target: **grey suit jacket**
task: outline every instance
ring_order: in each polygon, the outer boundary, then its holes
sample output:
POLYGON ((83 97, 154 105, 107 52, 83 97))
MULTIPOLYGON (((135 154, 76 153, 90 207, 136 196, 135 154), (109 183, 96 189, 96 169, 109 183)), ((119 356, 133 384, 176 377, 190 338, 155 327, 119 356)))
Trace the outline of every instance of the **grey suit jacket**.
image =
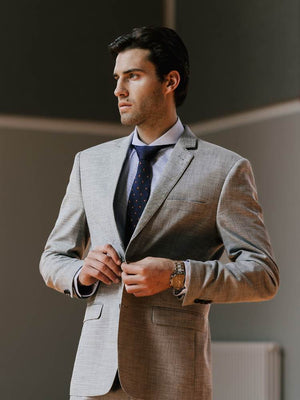
POLYGON ((130 396, 150 400, 207 400, 211 399, 211 380, 210 337, 208 319, 210 303, 243 302, 266 300, 274 296, 278 286, 278 273, 258 202, 254 180, 249 162, 235 153, 196 138, 186 126, 184 133, 175 146, 156 189, 151 195, 136 229, 127 247, 123 246, 115 220, 113 203, 120 173, 131 140, 130 136, 96 146, 79 153, 76 157, 66 194, 55 226, 49 238, 41 259, 40 269, 47 285, 61 292, 75 296, 72 285, 74 276, 83 263, 82 258, 90 240, 91 248, 108 243, 112 244, 124 260, 131 262, 149 256, 165 257, 180 260, 190 260, 191 274, 186 294, 182 302, 173 296, 171 289, 149 297, 137 298, 126 293, 122 284, 108 286, 100 284, 96 294, 88 299, 79 346, 74 366, 70 394, 80 396, 102 395, 109 391, 118 368, 122 386, 130 396), (230 262, 225 264, 218 261, 225 247, 230 262))

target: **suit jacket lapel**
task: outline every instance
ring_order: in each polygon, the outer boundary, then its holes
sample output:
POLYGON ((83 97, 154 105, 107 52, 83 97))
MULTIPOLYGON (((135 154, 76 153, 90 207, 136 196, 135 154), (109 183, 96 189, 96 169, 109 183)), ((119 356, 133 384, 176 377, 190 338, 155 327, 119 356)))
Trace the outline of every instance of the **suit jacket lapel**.
POLYGON ((143 213, 135 230, 129 243, 138 235, 161 205, 165 200, 167 196, 183 174, 190 163, 194 156, 188 149, 196 148, 197 144, 197 139, 188 127, 185 127, 185 131, 179 139, 172 152, 170 158, 160 179, 155 189, 151 194, 143 213))
MULTIPOLYGON (((111 221, 111 227, 113 231, 113 236, 118 237, 121 243, 122 243, 119 233, 115 216, 114 209, 114 200, 117 187, 124 162, 125 161, 128 149, 132 140, 132 135, 129 135, 115 142, 113 147, 108 148, 109 155, 108 160, 113 155, 112 162, 106 165, 107 170, 107 174, 104 174, 106 193, 107 197, 103 198, 103 194, 99 193, 100 199, 94 202, 102 209, 99 215, 102 213, 104 208, 108 216, 108 220, 111 221), (106 202, 104 206, 104 201, 106 202)), ((101 187, 101 182, 99 182, 99 175, 95 173, 95 187, 101 187)), ((103 158, 105 155, 102 151, 99 155, 99 162, 101 166, 103 163, 103 158)))

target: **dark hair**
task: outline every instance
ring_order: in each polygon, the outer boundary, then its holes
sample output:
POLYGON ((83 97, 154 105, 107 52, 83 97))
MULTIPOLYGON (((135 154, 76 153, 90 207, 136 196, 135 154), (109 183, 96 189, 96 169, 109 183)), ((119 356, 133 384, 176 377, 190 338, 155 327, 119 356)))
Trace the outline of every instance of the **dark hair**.
POLYGON ((126 34, 120 36, 108 45, 110 51, 114 58, 124 50, 136 48, 146 49, 150 50, 149 60, 155 65, 158 77, 162 82, 164 78, 170 71, 175 70, 179 72, 180 76, 180 82, 175 91, 175 100, 176 106, 181 105, 186 97, 189 78, 189 58, 187 50, 182 40, 174 30, 166 27, 139 27, 126 34))

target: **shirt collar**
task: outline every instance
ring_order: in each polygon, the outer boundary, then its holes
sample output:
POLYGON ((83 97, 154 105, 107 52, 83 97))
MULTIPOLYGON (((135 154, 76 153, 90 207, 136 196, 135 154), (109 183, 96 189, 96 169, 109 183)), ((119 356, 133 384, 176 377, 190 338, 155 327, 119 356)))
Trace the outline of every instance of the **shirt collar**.
MULTIPOLYGON (((184 130, 184 127, 179 117, 178 116, 176 123, 166 132, 149 145, 152 145, 150 146, 167 145, 176 144, 177 141, 182 134, 184 130)), ((132 144, 135 145, 141 146, 145 146, 146 144, 139 139, 137 129, 136 127, 133 133, 132 144)))

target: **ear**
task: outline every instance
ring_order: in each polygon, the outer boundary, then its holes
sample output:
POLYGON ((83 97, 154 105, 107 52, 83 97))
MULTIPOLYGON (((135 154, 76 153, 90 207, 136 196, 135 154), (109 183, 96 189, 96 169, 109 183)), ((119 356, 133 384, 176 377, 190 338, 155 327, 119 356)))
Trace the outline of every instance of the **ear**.
POLYGON ((170 71, 165 77, 165 93, 170 93, 175 91, 175 90, 178 86, 180 82, 180 75, 178 71, 174 70, 172 71, 170 71))

